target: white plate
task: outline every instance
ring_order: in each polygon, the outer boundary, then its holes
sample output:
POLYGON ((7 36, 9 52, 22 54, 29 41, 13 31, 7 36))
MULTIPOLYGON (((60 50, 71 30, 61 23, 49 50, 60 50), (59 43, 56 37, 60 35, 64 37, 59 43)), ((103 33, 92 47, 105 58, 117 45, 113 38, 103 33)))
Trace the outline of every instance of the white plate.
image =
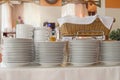
POLYGON ((26 63, 34 61, 32 60, 11 60, 3 59, 2 62, 7 63, 26 63))
POLYGON ((63 49, 57 48, 38 48, 40 49, 35 49, 36 52, 36 50, 39 51, 41 53, 42 52, 43 53, 47 52, 45 53, 49 52, 48 53, 50 52, 53 53, 51 52, 58 53, 56 52, 63 53, 63 49), (47 51, 46 52, 46 50, 47 50, 47 51))
POLYGON ((85 50, 73 49, 69 49, 69 52, 74 53, 88 53, 89 51, 90 55, 92 53, 97 53, 99 51, 95 50, 85 50))
POLYGON ((24 53, 19 54, 21 53, 2 53, 3 56, 33 56, 35 54, 31 53, 26 54, 28 53, 26 53, 22 54, 24 53))
POLYGON ((99 60, 104 61, 114 61, 119 62, 120 60, 120 58, 102 58, 99 60))
POLYGON ((90 47, 100 46, 97 44, 89 44, 85 43, 87 44, 81 44, 78 43, 74 44, 69 44, 69 47, 89 47, 92 46, 90 47))
POLYGON ((87 55, 88 53, 88 55, 91 54, 95 54, 99 52, 95 51, 81 51, 77 50, 79 51, 75 50, 70 50, 69 53, 72 54, 78 54, 83 55, 81 54, 85 55, 83 54, 87 55))
POLYGON ((97 62, 92 62, 94 63, 71 63, 72 66, 76 66, 81 67, 79 66, 83 67, 81 66, 85 67, 83 66, 89 66, 95 64, 97 62))
POLYGON ((69 52, 69 56, 82 56, 80 57, 85 56, 97 56, 97 54, 81 54, 77 53, 71 54, 69 52))
POLYGON ((29 44, 30 45, 24 44, 20 44, 22 45, 17 44, 19 45, 13 44, 14 45, 10 44, 12 45, 3 45, 3 47, 33 47, 35 45, 29 44))
POLYGON ((31 25, 27 24, 17 24, 16 27, 19 28, 30 28, 34 29, 35 28, 31 25))
POLYGON ((37 53, 35 52, 36 55, 43 56, 63 56, 65 54, 61 53, 38 53, 40 52, 37 53))
POLYGON ((80 47, 74 47, 70 46, 72 47, 67 48, 71 50, 71 49, 75 50, 73 49, 77 50, 90 51, 94 51, 98 49, 98 47, 82 47, 84 46, 80 47))
POLYGON ((19 43, 25 42, 23 43, 28 42, 26 43, 30 42, 34 42, 33 41, 32 39, 27 39, 15 38, 3 38, 3 42, 6 43, 17 43, 21 42, 19 43))
POLYGON ((42 59, 63 59, 63 56, 41 56, 40 54, 39 58, 42 59))
POLYGON ((58 48, 36 48, 35 46, 35 51, 38 52, 44 52, 42 53, 46 52, 49 53, 49 52, 53 53, 51 52, 58 53, 56 52, 60 53, 64 51, 63 49, 58 49, 60 48, 56 49, 58 48))
POLYGON ((72 40, 69 42, 79 42, 77 43, 82 42, 91 42, 89 43, 94 42, 92 43, 96 42, 100 42, 97 40, 95 40, 91 39, 93 40, 89 39, 81 39, 79 40, 72 40))
POLYGON ((13 59, 31 59, 33 57, 31 56, 2 56, 2 58, 13 59))
POLYGON ((18 53, 2 53, 3 56, 34 56, 36 54, 32 53, 20 53, 22 54, 18 53))
POLYGON ((71 59, 72 57, 75 58, 96 58, 98 56, 96 55, 90 55, 92 56, 86 55, 70 55, 71 59))
POLYGON ((33 35, 33 32, 31 31, 20 31, 22 32, 17 32, 16 35, 33 35))
POLYGON ((60 62, 64 60, 62 59, 43 59, 39 58, 40 61, 45 62, 60 62))
POLYGON ((42 36, 38 37, 39 36, 35 37, 34 35, 34 40, 41 39, 48 39, 50 37, 46 36, 42 36))
POLYGON ((22 49, 24 50, 20 49, 4 49, 3 48, 2 53, 28 53, 26 54, 31 53, 35 50, 29 49, 22 49))
POLYGON ((5 67, 23 67, 29 65, 31 63, 2 63, 2 66, 5 67))
POLYGON ((120 52, 119 55, 114 54, 116 55, 112 54, 114 55, 106 55, 104 54, 100 56, 103 58, 120 58, 120 52))
POLYGON ((28 49, 3 49, 2 53, 3 51, 4 53, 7 52, 13 53, 11 52, 16 53, 18 52, 19 54, 20 52, 23 53, 28 53, 34 51, 31 49, 32 50, 28 49))
POLYGON ((29 46, 28 48, 28 46, 22 47, 23 46, 19 47, 18 46, 14 47, 16 46, 13 46, 9 47, 3 47, 3 50, 8 50, 12 49, 10 50, 17 49, 15 50, 20 49, 29 49, 29 50, 33 49, 33 46, 29 46))
POLYGON ((60 66, 61 63, 40 63, 42 67, 55 67, 60 66))
POLYGON ((40 35, 49 35, 49 32, 47 31, 34 31, 34 34, 35 36, 40 35))
POLYGON ((119 62, 109 61, 100 61, 102 64, 111 66, 116 65, 120 65, 120 60, 119 62))
POLYGON ((97 59, 72 59, 74 58, 70 59, 70 62, 75 62, 78 63, 76 62, 81 63, 87 63, 96 62, 97 59))
POLYGON ((62 60, 56 61, 40 61, 39 59, 39 63, 62 63, 63 61, 62 60))

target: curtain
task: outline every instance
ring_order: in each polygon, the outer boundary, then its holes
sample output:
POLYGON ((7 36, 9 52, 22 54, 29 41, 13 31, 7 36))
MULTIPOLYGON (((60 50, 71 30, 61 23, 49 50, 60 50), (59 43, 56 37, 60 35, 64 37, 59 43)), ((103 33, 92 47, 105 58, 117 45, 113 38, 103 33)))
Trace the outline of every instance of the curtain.
POLYGON ((1 22, 2 26, 2 31, 11 31, 12 29, 12 20, 11 11, 12 13, 11 8, 8 3, 3 4, 1 5, 2 9, 2 18, 1 22))

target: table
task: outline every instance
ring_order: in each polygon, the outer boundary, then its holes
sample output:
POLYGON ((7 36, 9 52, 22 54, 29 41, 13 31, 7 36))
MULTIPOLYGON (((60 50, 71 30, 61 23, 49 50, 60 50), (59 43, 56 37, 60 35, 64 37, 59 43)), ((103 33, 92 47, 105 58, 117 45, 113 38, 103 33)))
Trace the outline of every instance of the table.
POLYGON ((34 67, 30 67, 14 68, 0 68, 0 80, 120 80, 120 66, 113 66, 111 67, 66 67, 60 68, 62 67, 50 68, 46 68, 34 67))

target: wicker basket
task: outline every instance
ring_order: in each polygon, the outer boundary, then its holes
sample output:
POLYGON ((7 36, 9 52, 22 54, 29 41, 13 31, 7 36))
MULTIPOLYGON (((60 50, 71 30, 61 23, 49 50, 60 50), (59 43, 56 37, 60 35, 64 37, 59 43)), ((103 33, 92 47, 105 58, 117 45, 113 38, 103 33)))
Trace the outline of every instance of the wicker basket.
POLYGON ((109 36, 110 29, 106 28, 104 24, 101 22, 99 18, 96 18, 96 19, 93 23, 89 24, 77 24, 67 23, 63 24, 60 28, 60 37, 65 36, 77 36, 75 35, 84 36, 99 36, 104 35, 106 40, 107 38, 108 40, 108 34, 109 36))

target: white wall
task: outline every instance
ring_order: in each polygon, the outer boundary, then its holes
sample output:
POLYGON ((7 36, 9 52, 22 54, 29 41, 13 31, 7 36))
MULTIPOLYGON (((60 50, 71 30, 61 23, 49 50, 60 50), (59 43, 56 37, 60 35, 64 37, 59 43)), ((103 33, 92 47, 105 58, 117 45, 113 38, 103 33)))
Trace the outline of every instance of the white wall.
POLYGON ((105 15, 105 0, 101 0, 101 7, 97 7, 97 14, 101 15, 105 15))
POLYGON ((63 6, 62 7, 62 11, 61 15, 62 17, 67 16, 72 16, 70 15, 74 16, 75 14, 75 5, 73 4, 67 4, 63 6))
POLYGON ((57 20, 60 16, 61 18, 61 7, 54 6, 56 7, 48 6, 41 6, 34 4, 26 3, 24 6, 24 22, 27 24, 31 24, 35 26, 36 27, 41 27, 42 26, 44 21, 55 22, 57 22, 57 20))
POLYGON ((105 0, 101 0, 101 7, 99 8, 98 6, 97 11, 99 15, 104 15, 113 17, 117 20, 115 21, 117 22, 113 23, 112 30, 119 28, 120 28, 120 8, 116 9, 118 8, 105 8, 105 0))
POLYGON ((118 8, 106 8, 106 14, 107 16, 111 16, 115 18, 116 20, 112 27, 112 30, 119 28, 120 28, 120 8, 116 9, 118 8))
POLYGON ((57 22, 57 19, 61 17, 61 7, 51 7, 41 6, 40 9, 40 19, 42 24, 44 21, 53 22, 57 22))

